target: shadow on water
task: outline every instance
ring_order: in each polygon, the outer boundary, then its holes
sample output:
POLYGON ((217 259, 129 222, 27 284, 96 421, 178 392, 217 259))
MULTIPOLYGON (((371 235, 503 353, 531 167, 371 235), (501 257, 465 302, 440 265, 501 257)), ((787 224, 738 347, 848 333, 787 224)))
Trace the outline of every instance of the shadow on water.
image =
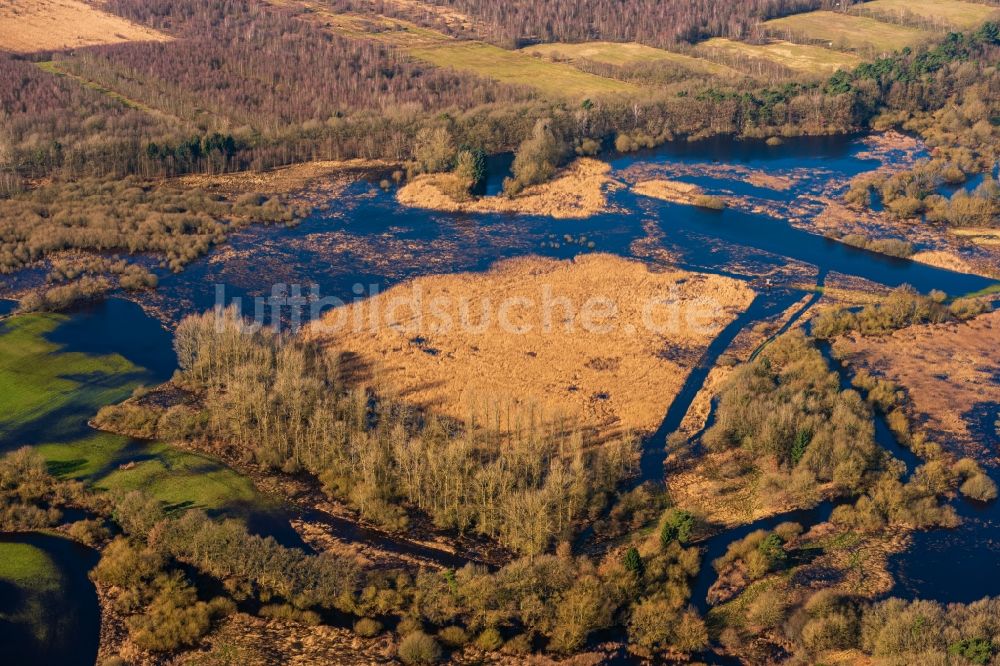
POLYGON ((13 622, 8 619, 0 619, 0 645, 3 651, 2 663, 71 666, 93 666, 97 657, 100 628, 100 611, 96 590, 87 575, 99 558, 97 552, 70 540, 41 533, 0 533, 0 544, 23 544, 41 550, 57 568, 60 576, 56 589, 33 590, 0 580, 0 618, 21 614, 31 617, 27 622, 13 622))
POLYGON ((118 354, 148 373, 150 383, 161 383, 169 378, 177 366, 177 360, 173 350, 171 334, 133 302, 118 298, 113 298, 78 309, 73 312, 71 317, 46 336, 47 341, 66 346, 66 350, 91 355, 118 354))
MULTIPOLYGON (((919 598, 950 602, 972 602, 987 596, 1000 596, 1000 501, 982 502, 962 498, 955 503, 955 507, 963 522, 958 528, 951 530, 937 530, 914 533, 911 546, 906 551, 889 557, 889 569, 896 582, 892 595, 910 599, 919 598)), ((968 423, 973 434, 988 451, 996 451, 1000 444, 999 424, 1000 404, 993 402, 981 402, 961 417, 968 423)), ((1000 468, 995 465, 985 470, 995 481, 1000 474, 1000 468)))
MULTIPOLYGON (((894 287, 905 282, 924 292, 935 288, 957 295, 983 289, 992 281, 853 248, 794 227, 786 221, 730 209, 719 213, 637 197, 625 188, 608 194, 614 211, 583 220, 560 220, 531 216, 443 214, 401 207, 393 194, 360 182, 336 200, 336 210, 314 215, 296 227, 253 227, 234 236, 228 247, 235 257, 250 256, 251 260, 216 261, 206 257, 179 274, 165 276, 152 299, 172 318, 216 305, 216 283, 225 285, 227 296, 267 295, 274 283, 318 284, 322 295, 351 299, 356 282, 384 287, 429 272, 482 270, 501 258, 531 254, 568 258, 589 250, 562 238, 584 235, 601 251, 633 256, 633 243, 647 235, 642 222, 652 218, 664 234, 664 243, 682 264, 693 269, 747 277, 741 267, 749 261, 775 270, 792 260, 817 267, 821 275, 835 271, 894 287), (394 243, 406 249, 398 261, 394 243)), ((781 147, 722 138, 700 142, 671 144, 652 151, 609 158, 613 169, 623 169, 640 162, 671 161, 736 163, 769 169, 814 170, 820 177, 842 181, 879 165, 878 160, 861 159, 866 146, 851 136, 787 140, 781 147)), ((120 299, 113 299, 76 313, 47 337, 69 350, 95 354, 117 353, 149 372, 150 384, 167 379, 176 365, 169 334, 138 307, 120 299)), ((662 479, 665 438, 676 429, 717 358, 744 327, 785 310, 805 293, 781 286, 756 298, 748 311, 720 333, 693 370, 642 454, 642 478, 662 479)), ((705 565, 694 583, 694 604, 705 611, 705 595, 713 580, 710 564, 733 541, 752 531, 793 519, 807 526, 826 520, 836 504, 827 501, 815 507, 768 518, 704 540, 705 565)), ((370 541, 395 552, 415 553, 413 547, 341 519, 307 514, 346 539, 370 541)), ((290 530, 287 514, 247 511, 250 528, 286 540, 290 530)), ((511 162, 508 155, 489 162, 486 193, 498 192, 511 162)), ((768 196, 790 201, 818 183, 810 182, 768 196)), ((893 438, 883 441, 888 429, 875 425, 878 442, 895 453, 893 438)), ((128 450, 138 458, 146 454, 140 441, 128 450)), ((440 562, 441 552, 431 549, 425 554, 440 562)), ((78 633, 96 641, 97 630, 78 633)), ((81 422, 93 414, 80 414, 81 422)))

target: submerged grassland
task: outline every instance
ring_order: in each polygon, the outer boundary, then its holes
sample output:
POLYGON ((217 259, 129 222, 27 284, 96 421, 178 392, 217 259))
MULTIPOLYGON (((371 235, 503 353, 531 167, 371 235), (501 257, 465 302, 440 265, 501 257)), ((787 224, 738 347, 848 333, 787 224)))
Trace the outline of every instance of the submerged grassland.
POLYGON ((152 380, 150 373, 117 354, 95 355, 67 351, 46 338, 70 319, 63 315, 32 314, 11 317, 0 323, 0 450, 7 451, 31 444, 42 453, 55 473, 88 481, 100 488, 125 491, 139 489, 171 506, 216 509, 234 508, 261 502, 249 481, 209 458, 181 451, 159 442, 143 442, 91 429, 86 423, 103 406, 124 400, 139 386, 152 380))
MULTIPOLYGON (((58 566, 45 551, 29 543, 0 542, 0 585, 7 587, 4 601, 0 603, 0 625, 17 626, 40 644, 52 638, 48 635, 58 628, 45 621, 49 614, 45 607, 58 592, 64 581, 58 566)), ((0 629, 0 636, 6 634, 0 629)))

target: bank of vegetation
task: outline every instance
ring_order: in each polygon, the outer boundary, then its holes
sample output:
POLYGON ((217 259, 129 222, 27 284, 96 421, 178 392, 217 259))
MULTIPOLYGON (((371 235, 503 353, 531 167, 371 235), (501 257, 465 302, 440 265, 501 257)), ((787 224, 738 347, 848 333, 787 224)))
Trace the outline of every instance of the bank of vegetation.
POLYGON ((737 368, 720 392, 713 425, 704 434, 701 440, 710 452, 730 451, 727 472, 735 479, 753 479, 756 494, 764 498, 786 497, 791 506, 811 506, 828 497, 852 498, 855 505, 846 504, 838 508, 833 521, 873 529, 889 526, 919 528, 956 525, 957 519, 951 508, 938 502, 938 496, 956 488, 961 481, 962 471, 945 464, 923 467, 909 478, 904 480, 905 467, 875 441, 872 407, 856 390, 841 390, 838 374, 830 369, 816 345, 799 331, 779 337, 756 360, 737 368), (936 478, 932 483, 926 478, 933 467, 936 478))
MULTIPOLYGON (((370 475, 400 495, 375 503, 390 516, 406 516, 393 508, 418 502, 443 525, 480 530, 483 506, 461 492, 471 478, 486 495, 499 486, 506 492, 492 497, 496 536, 529 554, 494 571, 471 564, 457 570, 371 569, 343 555, 312 555, 250 533, 240 521, 212 519, 201 511, 170 508, 139 493, 101 493, 51 476, 39 456, 25 448, 0 460, 0 495, 4 530, 57 528, 104 551, 93 576, 109 609, 122 618, 133 646, 150 653, 170 653, 194 647, 227 616, 240 611, 301 624, 348 623, 361 638, 389 634, 404 662, 502 650, 513 658, 541 650, 563 655, 582 649, 597 632, 623 626, 630 651, 649 658, 679 657, 718 642, 739 655, 763 635, 810 661, 833 649, 857 649, 875 657, 992 653, 993 638, 967 622, 996 622, 993 601, 954 607, 894 600, 873 604, 864 597, 832 591, 786 593, 773 581, 783 581, 817 547, 790 523, 735 541, 715 567, 732 581, 734 569, 747 577, 733 600, 744 612, 715 614, 709 624, 688 606, 691 582, 701 566, 692 541, 701 527, 695 515, 668 506, 642 486, 611 510, 620 544, 598 560, 573 554, 555 521, 571 519, 572 494, 551 491, 554 476, 585 505, 589 493, 606 492, 607 480, 588 476, 620 473, 601 465, 602 452, 583 453, 566 439, 532 429, 530 423, 498 429, 481 422, 481 435, 344 389, 334 358, 243 326, 231 316, 218 328, 212 315, 187 319, 177 336, 181 370, 173 382, 199 397, 198 409, 175 405, 151 410, 138 401, 102 411, 98 421, 145 436, 223 438, 261 461, 293 471, 323 461, 331 467, 320 473, 333 493, 348 492, 347 501, 371 501, 370 475), (917 643, 901 642, 892 614, 910 614, 912 604, 927 616, 929 634, 917 643), (533 481, 507 482, 496 461, 533 481), (89 517, 67 526, 67 508, 84 509, 89 517), (569 475, 559 471, 563 452, 574 456, 569 475), (412 453, 405 460, 390 448, 405 443, 412 453), (554 441, 564 450, 546 449, 554 441)), ((801 333, 780 337, 756 361, 738 368, 721 393, 716 424, 706 434, 706 447, 741 451, 767 469, 761 488, 793 487, 805 501, 829 490, 856 499, 833 512, 834 528, 867 540, 890 528, 954 524, 954 516, 936 498, 982 473, 972 462, 925 464, 904 482, 901 466, 873 442, 870 405, 898 404, 898 390, 867 377, 855 381, 868 397, 842 390, 817 349, 801 333)), ((832 552, 851 541, 839 531, 824 548, 832 552)))
MULTIPOLYGON (((896 123, 908 121, 901 114, 920 109, 920 117, 907 122, 942 125, 934 115, 963 82, 988 75, 996 35, 987 28, 932 48, 901 53, 835 76, 824 84, 784 79, 771 85, 694 73, 676 84, 654 85, 639 98, 603 97, 578 103, 545 101, 532 90, 415 62, 389 44, 334 35, 302 17, 307 8, 292 4, 276 6, 251 0, 175 1, 155 9, 137 0, 117 0, 106 5, 110 11, 178 38, 172 41, 116 44, 59 54, 44 69, 12 56, 0 57, 0 76, 12 84, 0 87, 0 104, 10 124, 4 185, 7 191, 28 185, 24 180, 54 173, 70 177, 138 174, 143 177, 267 167, 310 160, 358 157, 404 160, 413 156, 415 135, 426 126, 446 129, 456 144, 492 152, 509 150, 530 135, 537 119, 551 118, 558 135, 572 146, 624 134, 657 139, 727 133, 755 136, 841 132, 863 126, 881 109, 896 123)), ((747 32, 747 27, 723 28, 808 8, 802 4, 762 0, 750 11, 719 10, 717 3, 704 2, 688 7, 645 7, 640 1, 608 16, 632 32, 647 24, 663 35, 662 15, 685 16, 680 22, 708 33, 747 32), (627 20, 635 11, 642 21, 627 20)), ((977 89, 988 97, 990 88, 980 78, 977 89)), ((544 10, 546 24, 562 13, 544 10)), ((668 62, 642 64, 646 68, 675 66, 668 62)), ((607 12, 611 5, 597 3, 594 11, 607 12)), ((635 41, 636 35, 608 36, 635 41)), ((380 6, 387 13, 402 10, 380 6)))
POLYGON ((636 441, 627 437, 605 442, 593 441, 585 431, 563 421, 545 422, 541 415, 486 408, 461 424, 416 411, 402 402, 348 386, 343 382, 342 364, 348 362, 333 350, 276 335, 268 329, 255 330, 230 309, 220 317, 213 312, 186 318, 177 328, 175 340, 181 369, 174 383, 198 397, 199 410, 183 405, 164 410, 134 402, 103 409, 96 420, 103 427, 142 436, 205 441, 210 445, 234 447, 242 456, 264 466, 287 471, 304 470, 316 476, 330 495, 347 502, 368 519, 395 530, 405 526, 409 509, 427 514, 439 528, 481 533, 529 556, 549 551, 557 541, 566 540, 605 505, 619 483, 633 473, 637 455, 636 441))
MULTIPOLYGON (((182 193, 148 180, 177 174, 259 169, 318 159, 381 158, 415 165, 412 173, 452 172, 453 199, 468 198, 482 178, 484 154, 517 149, 514 172, 505 190, 511 194, 549 178, 575 155, 593 155, 607 146, 630 151, 671 140, 729 134, 756 137, 843 132, 873 124, 877 127, 899 126, 920 133, 941 156, 903 175, 863 177, 848 192, 849 200, 863 206, 876 190, 889 209, 901 216, 923 215, 960 226, 993 224, 998 206, 997 186, 989 176, 973 190, 944 197, 937 186, 958 181, 995 162, 996 128, 990 120, 1000 27, 991 22, 968 34, 954 33, 939 44, 900 52, 817 82, 780 77, 771 83, 693 72, 681 81, 671 75, 639 97, 613 96, 572 102, 544 100, 535 91, 416 63, 388 44, 331 34, 301 16, 304 7, 267 5, 254 0, 174 1, 156 9, 135 0, 115 0, 108 10, 177 37, 170 41, 114 44, 59 54, 41 66, 24 58, 0 55, 0 104, 7 128, 0 172, 0 212, 7 223, 0 231, 0 270, 11 271, 59 249, 159 254, 175 270, 221 239, 219 218, 261 221, 286 220, 296 215, 278 202, 227 203, 196 192, 182 193), (74 208, 74 200, 97 197, 127 200, 135 206, 99 206, 95 213, 74 208), (135 208, 154 221, 139 231, 135 208), (328 63, 336 63, 337 76, 330 76, 328 63)), ((764 2, 754 10, 763 16, 797 9, 764 2)))
POLYGON ((918 133, 935 151, 934 158, 920 161, 912 168, 896 173, 862 174, 853 180, 845 198, 851 203, 867 207, 879 203, 894 216, 901 219, 924 219, 953 226, 994 226, 1000 211, 1000 187, 991 174, 998 158, 999 135, 995 121, 998 42, 1000 27, 995 23, 987 23, 969 34, 951 33, 944 41, 930 49, 880 59, 857 68, 851 77, 837 75, 829 85, 844 88, 876 84, 885 94, 885 103, 874 123, 876 127, 895 126, 918 133), (982 182, 971 188, 960 187, 971 175, 984 172, 982 182))
POLYGON ((856 233, 839 235, 835 233, 829 236, 845 244, 894 257, 905 258, 910 257, 916 252, 911 242, 893 238, 871 238, 865 235, 856 233))
POLYGON ((23 530, 62 527, 73 537, 100 548, 103 556, 91 575, 102 591, 107 610, 122 618, 132 644, 149 653, 168 653, 194 646, 224 617, 238 611, 309 625, 332 621, 349 623, 358 635, 367 638, 393 631, 400 658, 409 662, 415 654, 432 654, 431 662, 468 647, 474 654, 499 650, 516 657, 542 649, 565 654, 582 648, 592 633, 627 620, 630 643, 635 652, 647 655, 696 651, 706 646, 707 634, 702 620, 686 607, 689 579, 698 571, 698 553, 669 530, 636 543, 626 554, 614 552, 599 563, 570 553, 565 545, 553 553, 515 560, 495 572, 471 564, 457 570, 370 570, 341 555, 311 554, 250 533, 240 521, 210 519, 202 510, 171 510, 137 491, 121 494, 96 493, 77 482, 63 481, 50 476, 41 457, 27 448, 0 458, 0 496, 4 529, 23 530), (67 526, 58 507, 68 504, 86 509, 92 517, 67 526))
POLYGON ((277 198, 252 193, 227 196, 184 187, 174 181, 147 181, 132 177, 116 181, 92 179, 54 182, 10 197, 0 203, 0 274, 9 274, 30 266, 48 264, 47 282, 22 298, 22 310, 59 310, 82 301, 98 299, 116 285, 131 292, 155 287, 158 280, 149 268, 155 265, 177 272, 221 242, 232 232, 251 223, 292 223, 306 215, 309 208, 277 198), (151 260, 144 267, 118 255, 147 255, 151 260))
POLYGON ((812 323, 812 331, 817 337, 831 339, 843 334, 855 332, 867 336, 884 335, 912 325, 953 322, 967 320, 989 310, 989 301, 981 297, 962 297, 951 299, 943 292, 935 290, 926 295, 920 294, 907 284, 895 289, 882 300, 869 304, 858 310, 847 307, 830 307, 822 309, 812 323))

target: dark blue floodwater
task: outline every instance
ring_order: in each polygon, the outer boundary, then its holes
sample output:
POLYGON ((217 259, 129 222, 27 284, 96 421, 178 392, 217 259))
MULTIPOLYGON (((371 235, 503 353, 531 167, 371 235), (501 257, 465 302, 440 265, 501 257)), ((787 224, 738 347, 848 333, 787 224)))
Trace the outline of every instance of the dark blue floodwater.
MULTIPOLYGON (((223 300, 269 295, 274 284, 317 285, 321 296, 356 297, 355 284, 374 285, 381 289, 422 274, 485 269, 498 259, 534 253, 564 259, 592 250, 634 257, 634 242, 647 237, 651 228, 662 234, 661 245, 685 267, 731 275, 759 283, 765 274, 777 280, 706 352, 646 448, 641 467, 644 479, 662 476, 663 440, 679 423, 709 368, 739 330, 788 307, 805 293, 781 282, 780 270, 790 263, 807 264, 817 276, 840 272, 891 286, 908 283, 924 292, 937 288, 956 295, 988 287, 990 280, 871 253, 796 228, 783 219, 731 210, 716 212, 637 197, 624 188, 610 194, 615 211, 582 220, 559 220, 531 216, 446 214, 404 208, 374 184, 361 181, 333 200, 329 210, 318 212, 295 227, 250 228, 236 235, 229 245, 178 274, 163 275, 148 304, 168 321, 215 306, 221 289, 223 300)), ((719 177, 698 176, 695 180, 711 191, 714 186, 741 194, 787 202, 832 184, 846 184, 852 176, 879 166, 880 161, 859 157, 870 148, 857 137, 790 140, 778 147, 726 139, 668 145, 652 151, 608 158, 615 173, 643 163, 728 164, 779 173, 790 170, 813 172, 815 178, 800 179, 787 191, 764 190, 731 174, 719 177)), ((1000 592, 1000 576, 994 576, 998 590, 959 580, 969 570, 1000 573, 1000 521, 993 521, 993 506, 981 510, 990 520, 970 521, 961 530, 918 533, 913 548, 893 561, 902 592, 935 598, 956 598, 1000 592), (935 567, 925 553, 956 546, 989 554, 960 553, 969 560, 963 568, 935 567)), ((148 371, 151 383, 168 377, 176 365, 168 334, 136 306, 114 299, 104 304, 78 312, 49 336, 70 351, 119 354, 148 371)), ((707 569, 733 539, 789 519, 808 525, 827 518, 834 505, 828 502, 810 509, 779 516, 725 532, 705 542, 707 569)), ((486 192, 498 192, 510 157, 491 159, 486 192)), ((251 516, 251 525, 263 533, 283 531, 288 525, 285 517, 251 516)), ((381 540, 386 548, 399 547, 391 538, 344 524, 348 538, 381 540)), ((696 580, 694 602, 701 607, 714 576, 704 574, 696 580)), ((890 447, 883 424, 876 433, 881 444, 890 447)), ((90 414, 79 415, 82 426, 90 414)))
POLYGON ((133 302, 118 298, 112 298, 101 302, 84 306, 72 312, 72 316, 46 336, 47 340, 60 346, 69 351, 93 355, 118 354, 143 370, 148 377, 149 385, 158 384, 168 380, 177 367, 177 358, 174 352, 172 335, 154 319, 147 316, 140 307, 133 302))
MULTIPOLYGON (((160 305, 169 317, 215 305, 218 285, 224 285, 225 298, 266 295, 275 283, 317 284, 321 295, 352 299, 355 284, 375 284, 380 289, 420 274, 484 269, 500 258, 533 253, 564 259, 591 250, 633 256, 633 242, 647 235, 643 225, 651 222, 663 233, 662 245, 685 267, 757 280, 795 262, 812 266, 818 275, 844 274, 891 286, 908 283, 924 293, 935 288, 956 295, 983 289, 992 281, 858 249, 792 226, 782 219, 730 209, 716 212, 634 196, 626 187, 610 194, 616 211, 581 220, 560 220, 528 216, 446 214, 405 208, 371 182, 354 184, 328 211, 316 214, 295 228, 251 229, 235 238, 231 247, 250 261, 223 262, 206 258, 182 273, 164 277, 159 291, 160 305)), ((759 142, 724 139, 672 144, 634 154, 609 156, 613 176, 637 165, 663 164, 739 166, 778 175, 795 174, 794 184, 786 191, 768 190, 746 182, 737 172, 679 178, 705 187, 786 202, 827 189, 842 190, 853 176, 896 159, 892 153, 875 160, 862 136, 791 139, 776 147, 759 142)), ((779 312, 803 294, 779 285, 763 294, 706 353, 671 406, 657 434, 645 446, 641 478, 660 478, 663 459, 663 440, 680 422, 708 369, 738 330, 779 312)), ((921 572, 920 544, 952 543, 959 533, 966 546, 977 542, 976 529, 918 533, 914 549, 893 560, 897 569, 922 596, 947 596, 947 589, 961 590, 950 582, 936 588, 931 571, 921 572)), ((720 554, 734 537, 771 524, 767 520, 711 540, 707 561, 720 554)), ((510 157, 492 158, 486 191, 499 192, 510 157)), ((826 516, 833 505, 824 506, 776 519, 812 522, 826 516)), ((895 446, 887 427, 878 423, 878 439, 885 447, 895 446)), ((902 458, 910 452, 896 448, 893 453, 902 458)))
MULTIPOLYGON (((396 203, 394 191, 383 191, 373 182, 359 182, 296 227, 254 227, 234 236, 229 248, 193 264, 180 274, 164 275, 153 301, 167 319, 209 308, 238 296, 249 311, 249 297, 270 295, 273 285, 301 285, 305 294, 314 283, 322 297, 356 298, 355 286, 385 288, 404 280, 428 273, 483 270, 499 259, 533 253, 556 258, 570 258, 582 252, 599 251, 633 257, 633 242, 648 235, 643 223, 653 222, 663 233, 662 245, 687 267, 754 278, 786 266, 792 260, 826 272, 857 276, 890 286, 908 283, 923 292, 938 288, 952 295, 985 288, 991 281, 855 248, 791 226, 786 220, 732 209, 716 212, 635 196, 625 187, 610 194, 615 211, 580 220, 560 220, 535 216, 450 214, 406 208, 396 203)), ((825 187, 844 188, 851 177, 879 166, 882 162, 867 155, 871 148, 859 136, 792 139, 775 148, 756 141, 717 140, 670 144, 651 151, 609 158, 613 174, 641 164, 731 165, 780 174, 797 173, 795 185, 784 191, 765 191, 736 176, 694 178, 711 190, 710 180, 729 190, 789 203, 825 187)), ((487 191, 499 191, 509 157, 491 158, 487 191)))
POLYGON ((0 662, 12 665, 28 665, 93 666, 97 657, 100 629, 100 616, 96 590, 87 575, 100 559, 97 552, 68 539, 40 533, 0 533, 0 543, 15 543, 29 545, 44 552, 58 569, 61 576, 58 589, 30 593, 7 582, 0 580, 0 617, 38 613, 36 623, 47 632, 44 638, 37 637, 32 626, 0 618, 0 647, 3 652, 0 662))

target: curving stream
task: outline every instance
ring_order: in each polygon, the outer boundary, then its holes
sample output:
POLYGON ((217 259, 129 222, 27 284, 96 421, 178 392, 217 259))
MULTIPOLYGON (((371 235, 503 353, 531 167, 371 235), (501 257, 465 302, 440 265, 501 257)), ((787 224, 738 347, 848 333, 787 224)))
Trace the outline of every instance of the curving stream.
MULTIPOLYGON (((757 298, 708 348, 667 410, 662 424, 643 446, 640 480, 662 480, 666 436, 677 428, 713 365, 740 331, 786 310, 808 293, 780 273, 791 263, 808 267, 817 286, 835 272, 891 286, 908 283, 925 292, 935 288, 957 295, 990 286, 990 280, 867 252, 799 229, 782 219, 730 209, 715 212, 638 197, 624 187, 609 194, 615 210, 584 220, 558 220, 528 216, 444 214, 403 208, 372 182, 360 182, 297 227, 250 228, 237 234, 229 244, 177 274, 162 274, 159 288, 144 304, 146 311, 120 298, 74 313, 47 336, 65 351, 103 357, 115 353, 130 362, 141 376, 120 379, 109 403, 126 397, 135 381, 151 384, 166 380, 176 367, 169 334, 161 324, 216 305, 219 284, 225 300, 269 295, 273 284, 317 284, 321 294, 351 300, 354 284, 375 284, 381 289, 424 273, 483 270, 500 258, 536 253, 565 259, 590 250, 585 241, 562 242, 565 236, 594 242, 594 250, 636 257, 634 242, 648 237, 651 227, 662 235, 658 242, 685 268, 728 275, 752 282, 759 288, 757 298), (763 276, 775 276, 775 285, 760 289, 763 276)), ((727 165, 796 177, 787 190, 765 189, 732 174, 679 177, 714 191, 758 197, 785 204, 844 184, 854 175, 880 166, 861 137, 788 140, 782 147, 726 139, 673 145, 633 155, 611 157, 613 176, 638 165, 727 165)), ((967 523, 957 531, 917 533, 912 548, 892 560, 898 594, 962 601, 1000 591, 1000 576, 989 577, 990 583, 959 581, 962 568, 1000 572, 1000 509, 996 503, 986 507, 962 506, 967 523), (927 553, 960 545, 963 567, 935 567, 927 553)), ((71 402, 54 416, 49 413, 11 431, 0 428, 0 452, 23 444, 48 445, 88 435, 86 421, 94 414, 93 404, 71 402)), ((784 514, 726 531, 704 541, 703 571, 694 582, 693 603, 704 612, 706 594, 715 577, 710 564, 735 539, 791 519, 807 526, 826 520, 836 504, 827 501, 816 507, 784 514)), ((320 517, 345 538, 455 566, 462 559, 344 521, 320 517)), ((292 514, 287 508, 245 504, 218 509, 244 517, 252 529, 290 545, 303 545, 287 522, 292 514)), ((120 447, 94 478, 102 478, 125 465, 168 455, 152 443, 135 440, 120 447)), ((82 589, 77 610, 62 616, 81 642, 96 641, 97 601, 82 589)), ((52 558, 66 580, 86 581, 87 557, 53 552, 52 558)), ((919 462, 898 446, 880 417, 876 422, 877 441, 912 468, 919 462)), ((1 538, 66 549, 40 535, 6 535, 1 538)), ((506 166, 497 159, 485 190, 496 191, 506 166)), ((820 296, 819 288, 783 329, 790 327, 820 296)), ((93 662, 93 653, 81 649, 77 663, 93 662)), ((24 631, 11 625, 0 624, 0 631, 24 631)), ((0 301, 0 316, 10 309, 0 301)))

